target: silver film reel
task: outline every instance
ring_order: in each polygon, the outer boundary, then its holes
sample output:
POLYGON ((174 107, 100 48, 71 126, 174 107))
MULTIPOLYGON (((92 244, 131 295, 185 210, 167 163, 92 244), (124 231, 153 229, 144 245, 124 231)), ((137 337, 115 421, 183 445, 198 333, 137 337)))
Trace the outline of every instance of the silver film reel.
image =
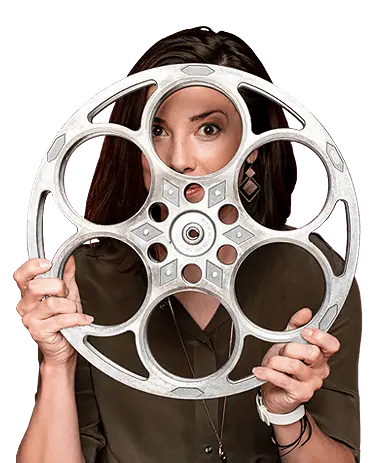
POLYGON ((304 342, 299 330, 276 332, 259 327, 246 317, 239 306, 234 289, 235 276, 243 260, 259 246, 279 242, 291 243, 303 248, 316 258, 324 273, 326 289, 321 307, 307 326, 328 330, 342 308, 354 278, 359 248, 359 216, 354 188, 346 164, 330 136, 313 115, 287 94, 272 84, 251 74, 217 65, 184 64, 159 67, 127 77, 102 91, 76 112, 62 128, 42 161, 33 187, 28 214, 28 252, 30 257, 44 257, 42 222, 45 198, 50 191, 64 216, 77 227, 77 233, 66 241, 56 252, 51 270, 41 277, 62 277, 66 261, 76 248, 91 238, 112 237, 130 245, 144 262, 148 279, 148 287, 144 302, 136 314, 124 323, 108 326, 94 324, 61 330, 63 334, 76 350, 95 366, 111 377, 131 387, 161 396, 183 399, 207 399, 236 394, 258 386, 263 383, 252 375, 234 382, 228 376, 240 359, 245 337, 249 335, 270 342, 304 342), (238 177, 242 164, 251 152, 262 145, 275 140, 295 141, 307 146, 318 155, 327 169, 329 184, 327 199, 322 210, 316 218, 303 227, 289 231, 275 231, 259 225, 245 211, 239 198, 238 177), (205 86, 218 90, 230 99, 242 118, 242 138, 236 154, 226 166, 217 172, 201 177, 186 176, 177 173, 165 165, 155 152, 150 130, 155 113, 164 99, 180 88, 196 85, 205 86), (103 135, 115 135, 135 143, 147 157, 151 171, 151 187, 145 204, 135 216, 121 223, 107 226, 93 224, 76 213, 65 196, 64 173, 66 164, 73 150, 86 140, 103 135), (213 296, 223 304, 233 320, 236 340, 230 360, 221 368, 208 376, 195 379, 183 378, 166 371, 153 357, 147 341, 147 324, 150 314, 163 298, 176 292, 196 289, 213 296), (342 275, 335 276, 325 256, 309 239, 309 235, 327 220, 339 199, 345 204, 348 235, 345 268, 342 275), (252 131, 249 111, 239 91, 243 87, 263 95, 279 104, 303 123, 303 129, 274 129, 256 136, 252 131), (158 86, 145 105, 139 130, 135 131, 112 123, 92 123, 93 117, 123 95, 152 84, 158 86), (145 378, 123 368, 104 356, 89 343, 87 336, 110 337, 127 331, 134 332, 138 354, 150 376, 145 378), (147 255, 148 246, 156 237, 168 250, 167 258, 161 263, 151 261, 147 255), (237 260, 231 265, 222 264, 217 257, 217 250, 226 243, 237 248, 237 260), (202 271, 202 279, 193 285, 183 280, 181 273, 183 267, 191 263, 197 264, 202 271), (229 226, 218 219, 218 211, 225 204, 235 205, 239 212, 237 221, 229 226), (190 183, 197 183, 204 188, 205 196, 199 203, 190 203, 185 199, 184 190, 190 183), (165 203, 169 213, 164 222, 154 222, 149 215, 149 207, 156 202, 165 203))

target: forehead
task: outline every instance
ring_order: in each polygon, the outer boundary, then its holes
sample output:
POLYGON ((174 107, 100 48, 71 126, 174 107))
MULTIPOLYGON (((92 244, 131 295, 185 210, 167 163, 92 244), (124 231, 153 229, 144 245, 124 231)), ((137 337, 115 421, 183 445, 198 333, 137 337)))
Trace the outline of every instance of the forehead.
MULTIPOLYGON (((177 109, 184 108, 195 109, 205 105, 223 108, 229 111, 236 111, 235 107, 227 97, 218 91, 209 87, 199 86, 193 86, 180 89, 172 94, 162 102, 158 110, 160 112, 173 109, 175 105, 177 109)), ((153 85, 149 87, 147 94, 147 99, 150 97, 156 88, 157 86, 153 85)))

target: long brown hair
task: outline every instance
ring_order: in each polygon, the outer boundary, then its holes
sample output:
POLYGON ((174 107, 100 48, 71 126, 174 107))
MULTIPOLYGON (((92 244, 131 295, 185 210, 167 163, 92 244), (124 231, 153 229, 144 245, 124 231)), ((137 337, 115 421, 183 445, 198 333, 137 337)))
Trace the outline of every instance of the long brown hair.
MULTIPOLYGON (((143 182, 140 149, 126 140, 106 135, 93 178, 86 203, 85 218, 98 224, 112 224, 121 222, 135 215, 145 202, 148 193, 143 182)), ((216 33, 208 27, 196 27, 175 33, 157 42, 139 59, 128 75, 159 66, 186 63, 208 63, 235 68, 255 75, 272 82, 265 68, 251 48, 240 38, 230 33, 222 31, 216 33)), ((250 215, 261 224, 274 229, 283 228, 291 210, 291 195, 296 184, 297 170, 291 143, 287 141, 276 141, 259 148, 259 155, 252 167, 256 173, 256 178, 261 187, 260 193, 252 203, 243 203, 250 215)), ((280 106, 255 92, 240 91, 250 111, 253 132, 258 133, 275 128, 288 126, 284 112, 280 106)), ((147 87, 122 97, 115 103, 109 122, 120 124, 135 130, 139 129, 141 116, 146 101, 147 87)), ((105 244, 113 251, 116 247, 112 239, 101 239, 101 245, 105 244)), ((116 263, 123 263, 123 271, 129 270, 133 265, 121 258, 116 263)))

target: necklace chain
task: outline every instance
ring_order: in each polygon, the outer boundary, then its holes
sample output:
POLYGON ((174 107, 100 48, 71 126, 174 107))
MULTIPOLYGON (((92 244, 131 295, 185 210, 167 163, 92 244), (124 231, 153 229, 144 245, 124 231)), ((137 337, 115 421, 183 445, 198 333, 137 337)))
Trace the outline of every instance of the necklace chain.
MULTIPOLYGON (((203 404, 211 427, 216 437, 219 446, 218 453, 220 458, 222 462, 226 462, 227 458, 223 449, 223 441, 222 443, 223 435, 224 421, 226 412, 227 398, 228 397, 224 397, 224 401, 223 406, 221 424, 221 432, 220 437, 214 424, 210 413, 205 400, 202 399, 203 404)), ((170 308, 176 329, 178 335, 189 366, 189 367, 194 378, 196 378, 194 371, 192 366, 181 335, 179 329, 171 302, 170 297, 167 297, 168 304, 170 308)), ((231 324, 231 328, 228 357, 230 358, 232 348, 233 332, 233 321, 231 324)))

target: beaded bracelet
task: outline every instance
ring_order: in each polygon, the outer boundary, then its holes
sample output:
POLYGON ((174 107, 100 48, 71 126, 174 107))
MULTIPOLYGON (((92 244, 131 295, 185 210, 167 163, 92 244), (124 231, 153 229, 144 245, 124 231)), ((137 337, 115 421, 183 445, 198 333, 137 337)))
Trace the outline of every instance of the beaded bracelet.
POLYGON ((282 457, 293 451, 299 444, 307 429, 309 428, 309 434, 305 441, 299 446, 301 447, 308 442, 312 435, 312 427, 310 422, 306 414, 300 419, 301 425, 301 429, 299 437, 293 442, 289 444, 283 445, 279 444, 276 439, 273 427, 272 430, 271 441, 280 449, 284 450, 293 447, 290 450, 280 456, 282 457))

